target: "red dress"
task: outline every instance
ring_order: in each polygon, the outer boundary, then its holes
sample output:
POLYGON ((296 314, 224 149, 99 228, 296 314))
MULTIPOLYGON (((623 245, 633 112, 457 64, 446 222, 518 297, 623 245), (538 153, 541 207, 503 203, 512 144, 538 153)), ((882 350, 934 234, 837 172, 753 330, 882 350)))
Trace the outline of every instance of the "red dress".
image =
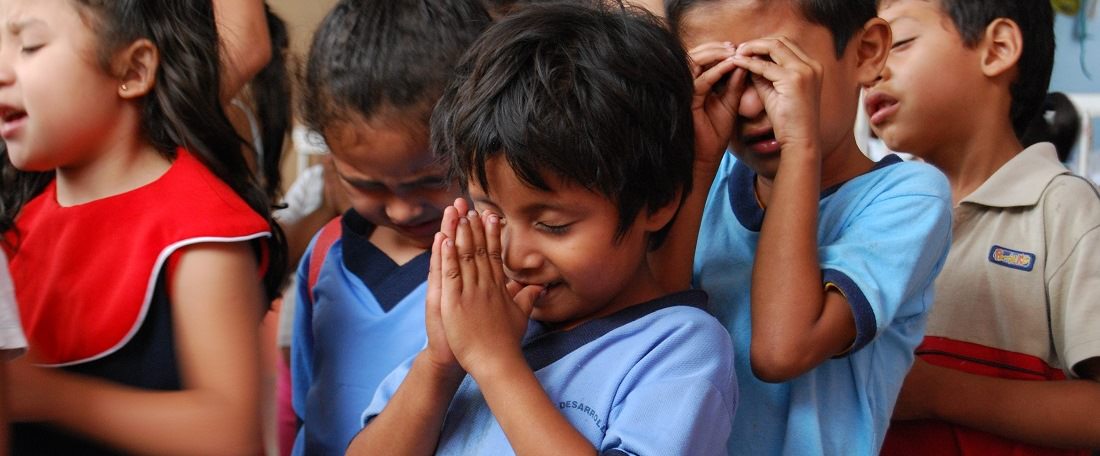
MULTIPOLYGON (((60 207, 57 202, 55 181, 25 206, 16 220, 15 229, 5 234, 11 272, 31 356, 43 364, 144 389, 179 390, 180 383, 175 352, 169 287, 176 253, 189 245, 214 242, 254 242, 262 266, 270 231, 268 223, 190 153, 181 149, 169 170, 157 180, 129 192, 70 207, 60 207)), ((12 442, 28 454, 45 454, 42 444, 63 452, 57 428, 17 425, 12 442)), ((71 443, 82 454, 91 454, 87 442, 71 443)))

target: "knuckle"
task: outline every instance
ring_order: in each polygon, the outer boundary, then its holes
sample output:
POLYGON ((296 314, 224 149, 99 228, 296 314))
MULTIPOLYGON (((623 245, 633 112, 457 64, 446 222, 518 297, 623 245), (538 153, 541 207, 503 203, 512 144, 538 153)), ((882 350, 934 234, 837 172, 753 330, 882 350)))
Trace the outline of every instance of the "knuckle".
POLYGON ((495 262, 502 262, 503 260, 501 251, 497 251, 493 250, 495 251, 489 251, 488 254, 489 259, 495 262))
POLYGON ((488 252, 486 248, 484 247, 478 247, 475 252, 476 256, 480 257, 484 257, 488 256, 488 252))
POLYGON ((477 259, 476 258, 475 254, 471 253, 461 253, 459 257, 461 261, 463 261, 469 263, 473 262, 477 259))
POLYGON ((449 279, 459 279, 461 276, 461 271, 457 268, 449 268, 444 271, 444 276, 449 279))

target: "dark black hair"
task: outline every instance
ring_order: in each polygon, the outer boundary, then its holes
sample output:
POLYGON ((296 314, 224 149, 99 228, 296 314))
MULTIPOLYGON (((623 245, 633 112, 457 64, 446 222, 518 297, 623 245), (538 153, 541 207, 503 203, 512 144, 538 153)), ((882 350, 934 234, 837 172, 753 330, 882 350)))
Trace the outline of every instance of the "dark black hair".
MULTIPOLYGON (((566 4, 529 5, 490 28, 468 51, 432 116, 432 144, 436 154, 452 162, 452 169, 465 188, 473 177, 489 192, 485 167, 488 160, 501 155, 524 183, 540 190, 551 190, 544 178, 546 172, 609 198, 619 209, 619 236, 625 233, 641 209, 657 210, 690 191, 694 141, 691 108, 693 87, 686 56, 677 38, 654 16, 640 8, 594 2, 566 4)), ((651 247, 658 246, 667 232, 667 226, 651 238, 651 247)))
POLYGON ((1050 0, 939 0, 941 8, 952 20, 965 45, 972 47, 977 45, 983 37, 988 26, 997 18, 1006 18, 1016 23, 1020 29, 1023 41, 1023 48, 1017 67, 1017 77, 1011 87, 1012 104, 1010 110, 1010 116, 1017 137, 1022 138, 1029 124, 1035 116, 1039 114, 1049 86, 1053 66, 1055 45, 1053 9, 1050 0))
POLYGON ((1026 146, 1041 142, 1050 142, 1054 144, 1060 161, 1066 162, 1077 141, 1081 126, 1081 117, 1073 103, 1066 95, 1060 92, 1052 92, 1046 96, 1040 115, 1035 116, 1026 131, 1021 142, 1026 146))
POLYGON ((431 110, 450 77, 460 56, 490 23, 489 15, 477 0, 341 0, 323 21, 314 37, 306 68, 302 114, 305 124, 321 133, 333 122, 347 120, 356 113, 368 119, 380 113, 391 114, 395 112, 422 122, 426 130, 431 110))
MULTIPOLYGON (((783 1, 793 1, 800 12, 810 22, 824 27, 830 31, 834 39, 836 54, 838 58, 842 56, 849 42, 855 35, 868 21, 877 16, 877 0, 779 0, 783 1)), ((685 15, 693 8, 702 4, 718 2, 723 0, 665 0, 665 6, 670 24, 679 35, 685 15)))
MULTIPOLYGON (((286 247, 281 231, 271 218, 271 205, 248 166, 241 151, 243 142, 225 115, 216 87, 220 86, 219 40, 211 1, 189 0, 71 0, 99 39, 97 56, 104 71, 110 71, 109 59, 118 50, 138 39, 148 39, 158 48, 160 58, 154 89, 142 99, 142 135, 165 157, 174 158, 178 147, 186 147, 202 163, 236 192, 255 211, 266 218, 273 234, 269 255, 269 267, 263 280, 269 297, 276 297, 286 275, 286 247)), ((13 229, 14 218, 25 203, 41 192, 54 173, 28 173, 16 170, 4 153, 4 203, 0 230, 13 229), (9 199, 8 185, 16 189, 9 199)))
POLYGON ((285 22, 265 4, 265 12, 272 49, 272 57, 266 66, 248 83, 260 125, 260 143, 263 147, 259 163, 259 168, 265 193, 273 200, 277 200, 281 192, 281 164, 286 136, 291 124, 292 84, 288 65, 289 37, 285 22))

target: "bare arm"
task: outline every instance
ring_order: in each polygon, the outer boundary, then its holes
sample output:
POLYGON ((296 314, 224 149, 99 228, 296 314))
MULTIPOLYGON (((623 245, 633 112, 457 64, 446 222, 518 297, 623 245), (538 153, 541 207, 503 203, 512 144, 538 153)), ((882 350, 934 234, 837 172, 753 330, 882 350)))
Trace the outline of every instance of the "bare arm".
POLYGON ((905 380, 894 414, 894 420, 926 419, 932 418, 966 426, 1008 438, 1046 446, 1074 448, 1100 448, 1100 419, 1096 418, 1100 406, 1100 358, 1092 358, 1078 364, 1078 372, 1090 374, 1088 379, 1057 381, 1032 381, 1005 379, 976 375, 932 365, 918 359, 905 380))
POLYGON ((183 390, 167 392, 143 390, 52 369, 38 368, 20 360, 13 372, 18 388, 16 410, 23 416, 45 420, 130 452, 142 454, 232 454, 253 455, 261 451, 258 324, 264 304, 253 253, 247 244, 233 244, 203 244, 191 247, 182 254, 172 284, 173 318, 183 390))
POLYGON ((701 221, 711 186, 733 132, 738 103, 744 89, 745 71, 735 66, 728 58, 734 54, 735 48, 724 43, 708 43, 691 50, 692 70, 695 81, 692 111, 695 134, 695 155, 693 163, 693 185, 682 204, 665 241, 659 248, 648 255, 655 276, 666 290, 680 290, 690 288, 692 281, 693 263, 701 221), (729 83, 715 91, 715 86, 725 77, 729 83))
POLYGON ((271 60, 273 50, 270 40, 263 0, 213 0, 215 16, 221 41, 222 69, 221 97, 224 103, 230 100, 271 60))
MULTIPOLYGON (((757 188, 770 194, 754 262, 751 294, 752 334, 750 354, 754 373, 764 381, 779 382, 801 375, 848 347, 856 336, 854 317, 845 297, 838 292, 825 290, 818 257, 817 232, 822 159, 819 147, 818 112, 822 67, 784 38, 771 38, 747 42, 738 49, 737 64, 751 72, 753 86, 762 98, 782 150, 777 172, 771 188, 757 188)), ((762 187, 767 183, 758 180, 758 185, 762 187)))

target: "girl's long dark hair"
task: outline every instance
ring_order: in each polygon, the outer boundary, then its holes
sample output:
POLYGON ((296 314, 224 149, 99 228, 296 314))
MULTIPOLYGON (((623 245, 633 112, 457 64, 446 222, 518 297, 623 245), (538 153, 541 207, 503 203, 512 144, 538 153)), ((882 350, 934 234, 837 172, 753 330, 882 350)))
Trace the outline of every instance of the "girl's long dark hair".
MULTIPOLYGON (((271 217, 271 203, 241 153, 243 142, 224 113, 218 91, 209 88, 220 87, 220 47, 211 0, 71 0, 99 38, 99 60, 104 69, 108 68, 109 57, 116 51, 138 39, 147 38, 158 48, 160 58, 155 87, 143 100, 142 130, 146 139, 168 158, 174 158, 177 147, 184 146, 214 174, 225 182, 254 210, 267 220, 273 234, 264 285, 269 297, 276 297, 286 275, 286 245, 282 232, 271 217)), ((3 201, 0 210, 0 232, 13 228, 14 219, 24 204, 43 190, 53 173, 27 173, 14 169, 5 151, 2 175, 3 201)))

